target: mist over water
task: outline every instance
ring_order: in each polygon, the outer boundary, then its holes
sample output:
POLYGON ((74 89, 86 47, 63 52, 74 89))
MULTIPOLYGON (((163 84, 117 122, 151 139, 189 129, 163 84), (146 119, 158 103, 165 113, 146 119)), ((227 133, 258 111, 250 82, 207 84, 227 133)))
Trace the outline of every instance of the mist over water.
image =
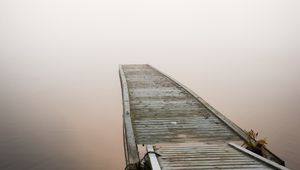
POLYGON ((56 1, 40 1, 2 0, 0 4, 0 169, 124 169, 124 161, 122 134, 122 109, 121 90, 118 73, 118 64, 147 63, 168 74, 190 88, 243 129, 253 129, 259 132, 261 138, 266 137, 268 141, 268 148, 285 160, 288 167, 295 169, 299 168, 300 146, 299 124, 300 96, 300 44, 299 1, 223 1, 219 0, 209 1, 95 1, 64 0, 56 1))

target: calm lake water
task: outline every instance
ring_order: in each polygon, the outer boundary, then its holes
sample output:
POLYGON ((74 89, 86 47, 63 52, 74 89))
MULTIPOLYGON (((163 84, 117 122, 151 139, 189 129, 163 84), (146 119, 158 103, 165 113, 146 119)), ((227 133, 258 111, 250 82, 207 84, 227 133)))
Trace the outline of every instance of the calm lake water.
POLYGON ((174 0, 158 1, 124 1, 114 0, 110 1, 52 0, 38 1, 32 0, 24 1, 20 0, 8 1, 0 1, 0 169, 7 170, 32 169, 36 170, 69 169, 92 170, 96 169, 115 170, 124 168, 124 159, 122 137, 122 110, 121 91, 118 73, 118 64, 148 63, 171 76, 184 84, 245 130, 253 129, 259 132, 261 138, 267 137, 269 149, 285 160, 288 167, 295 169, 300 168, 300 132, 300 113, 300 66, 299 1, 239 1, 235 0, 225 1, 221 0, 187 1, 174 0))

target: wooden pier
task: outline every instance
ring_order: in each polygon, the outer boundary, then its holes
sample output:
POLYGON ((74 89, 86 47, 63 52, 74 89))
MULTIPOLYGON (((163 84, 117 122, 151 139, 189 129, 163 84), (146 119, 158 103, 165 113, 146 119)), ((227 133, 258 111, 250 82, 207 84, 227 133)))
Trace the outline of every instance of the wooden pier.
POLYGON ((267 149, 265 151, 267 159, 239 146, 243 141, 254 140, 248 138, 247 134, 240 128, 186 87, 175 80, 152 67, 148 65, 121 65, 119 70, 122 88, 123 102, 123 130, 124 146, 126 162, 126 169, 138 169, 145 168, 159 170, 179 169, 183 170, 188 169, 286 169, 283 161, 267 149))

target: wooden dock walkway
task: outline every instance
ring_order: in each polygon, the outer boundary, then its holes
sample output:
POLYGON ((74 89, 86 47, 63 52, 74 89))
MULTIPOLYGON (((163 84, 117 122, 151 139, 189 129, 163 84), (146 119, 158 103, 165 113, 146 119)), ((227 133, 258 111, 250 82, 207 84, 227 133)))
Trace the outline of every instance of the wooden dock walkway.
POLYGON ((119 70, 122 88, 124 114, 123 112, 124 127, 123 132, 125 156, 127 165, 126 169, 141 169, 142 154, 147 152, 144 166, 150 164, 152 169, 183 169, 281 169, 285 169, 283 161, 268 150, 266 149, 268 160, 247 150, 238 145, 249 138, 244 131, 208 104, 193 92, 175 80, 152 67, 148 65, 121 65, 119 70), (146 147, 146 151, 142 150, 146 147))

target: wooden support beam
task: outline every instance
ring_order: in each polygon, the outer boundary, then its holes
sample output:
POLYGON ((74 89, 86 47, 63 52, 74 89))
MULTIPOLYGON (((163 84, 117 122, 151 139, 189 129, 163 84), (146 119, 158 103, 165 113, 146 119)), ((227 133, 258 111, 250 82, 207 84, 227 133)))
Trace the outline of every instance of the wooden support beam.
POLYGON ((289 170, 289 169, 276 163, 265 158, 248 150, 244 148, 233 143, 229 143, 228 145, 236 149, 253 157, 256 159, 257 159, 277 169, 282 170, 289 170))
POLYGON ((123 110, 124 130, 124 135, 125 139, 124 144, 124 151, 126 155, 126 165, 127 169, 133 170, 138 168, 139 166, 140 161, 138 151, 137 145, 136 145, 134 133, 131 120, 130 111, 129 97, 127 84, 125 75, 121 65, 119 67, 119 72, 121 84, 122 91, 123 105, 123 110))
POLYGON ((150 165, 151 163, 152 170, 161 170, 161 168, 158 161, 155 153, 154 152, 153 146, 151 145, 147 145, 147 148, 146 148, 150 161, 150 165))

